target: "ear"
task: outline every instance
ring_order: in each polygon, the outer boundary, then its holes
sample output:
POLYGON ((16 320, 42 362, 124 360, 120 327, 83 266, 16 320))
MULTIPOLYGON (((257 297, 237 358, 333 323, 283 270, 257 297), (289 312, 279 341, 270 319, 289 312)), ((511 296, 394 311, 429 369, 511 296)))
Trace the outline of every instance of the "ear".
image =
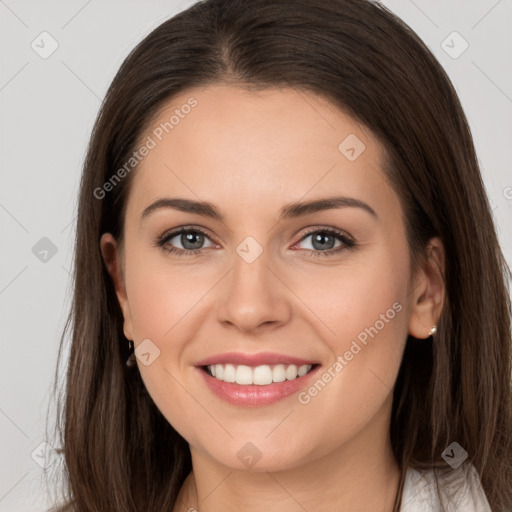
POLYGON ((411 303, 411 311, 409 321, 409 334, 416 338, 425 339, 429 337, 432 333, 432 329, 437 325, 443 306, 445 294, 445 282, 444 278, 445 266, 445 256, 444 247, 440 239, 436 237, 431 239, 427 246, 426 253, 426 257, 413 278, 413 283, 411 303))
POLYGON ((125 337, 129 340, 133 340, 132 331, 132 319, 129 304, 127 297, 122 260, 117 242, 111 233, 104 233, 101 237, 100 244, 103 260, 112 279, 116 293, 124 318, 124 331, 125 337))

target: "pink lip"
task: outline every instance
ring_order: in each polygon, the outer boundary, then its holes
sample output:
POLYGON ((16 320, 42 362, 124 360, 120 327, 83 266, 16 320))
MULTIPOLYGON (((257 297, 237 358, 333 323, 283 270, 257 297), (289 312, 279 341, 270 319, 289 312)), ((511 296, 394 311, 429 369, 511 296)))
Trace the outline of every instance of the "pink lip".
POLYGON ((252 367, 263 365, 270 365, 283 364, 287 365, 294 364, 298 366, 309 364, 317 364, 317 362, 298 358, 278 353, 264 352, 253 354, 248 354, 232 352, 220 354, 207 358, 196 363, 197 367, 219 364, 223 364, 244 365, 252 367))
POLYGON ((320 364, 311 370, 308 374, 290 381, 286 381, 279 383, 274 383, 267 385, 240 385, 236 383, 229 383, 216 379, 208 374, 202 367, 198 367, 197 370, 210 390, 216 395, 222 399, 232 404, 240 406, 258 406, 269 405, 297 392, 306 387, 312 375, 316 374, 320 367, 320 364))

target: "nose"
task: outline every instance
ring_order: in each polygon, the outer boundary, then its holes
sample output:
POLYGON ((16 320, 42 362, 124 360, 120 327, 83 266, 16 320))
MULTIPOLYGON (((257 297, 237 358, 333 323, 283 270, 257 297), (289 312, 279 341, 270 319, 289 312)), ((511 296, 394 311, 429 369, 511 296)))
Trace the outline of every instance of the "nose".
POLYGON ((248 262, 236 252, 233 261, 233 267, 226 277, 219 298, 218 319, 221 323, 246 333, 256 333, 266 329, 274 329, 285 324, 290 320, 292 313, 291 299, 292 295, 279 271, 278 266, 270 261, 268 254, 265 250, 253 261, 248 262))

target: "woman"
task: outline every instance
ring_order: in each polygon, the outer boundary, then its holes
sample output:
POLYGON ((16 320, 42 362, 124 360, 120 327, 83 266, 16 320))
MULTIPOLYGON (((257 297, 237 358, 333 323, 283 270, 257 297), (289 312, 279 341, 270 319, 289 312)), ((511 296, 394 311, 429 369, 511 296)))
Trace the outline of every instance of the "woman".
POLYGON ((512 510, 511 353, 508 271, 499 247, 466 118, 447 75, 420 39, 381 4, 357 0, 209 0, 200 2, 159 26, 129 54, 109 89, 93 132, 82 178, 77 229, 74 301, 69 323, 73 330, 65 400, 59 425, 68 478, 64 510, 168 511, 191 510, 340 510, 363 511, 512 510))

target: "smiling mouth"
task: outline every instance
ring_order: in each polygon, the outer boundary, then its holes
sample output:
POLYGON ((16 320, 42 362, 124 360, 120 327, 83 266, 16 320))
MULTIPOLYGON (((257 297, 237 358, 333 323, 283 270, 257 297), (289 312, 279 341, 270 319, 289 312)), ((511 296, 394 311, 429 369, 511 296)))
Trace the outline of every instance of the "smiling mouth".
POLYGON ((241 385, 257 385, 262 386, 289 381, 293 381, 306 375, 318 366, 318 364, 307 364, 299 366, 293 364, 287 365, 283 364, 269 365, 261 365, 253 367, 244 365, 224 364, 216 364, 201 367, 206 373, 217 380, 229 383, 235 383, 241 385))

